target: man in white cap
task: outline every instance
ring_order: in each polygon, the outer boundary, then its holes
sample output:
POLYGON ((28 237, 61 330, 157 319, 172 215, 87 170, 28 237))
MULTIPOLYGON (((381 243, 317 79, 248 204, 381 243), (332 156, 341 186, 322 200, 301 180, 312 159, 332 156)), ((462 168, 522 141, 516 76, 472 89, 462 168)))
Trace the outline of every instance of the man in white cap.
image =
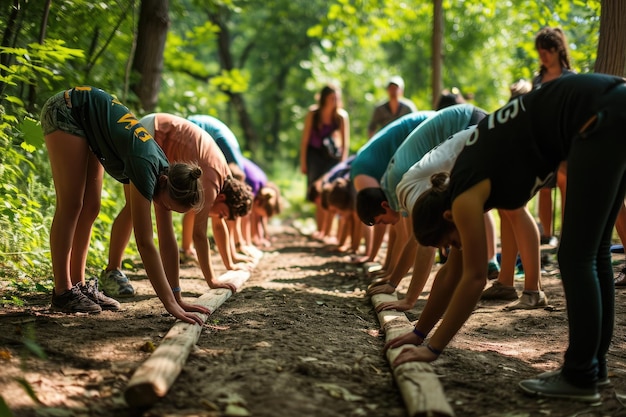
POLYGON ((404 85, 404 81, 401 76, 391 76, 387 83, 387 91, 389 100, 379 105, 375 108, 368 126, 368 135, 370 138, 380 129, 389 123, 401 117, 417 110, 415 104, 410 100, 403 97, 404 85))

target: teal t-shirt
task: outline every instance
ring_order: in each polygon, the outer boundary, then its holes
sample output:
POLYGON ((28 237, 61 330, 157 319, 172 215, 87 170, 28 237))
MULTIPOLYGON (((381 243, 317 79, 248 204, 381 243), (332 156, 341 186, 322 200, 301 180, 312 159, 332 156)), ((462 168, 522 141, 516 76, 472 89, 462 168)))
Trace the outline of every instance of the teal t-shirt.
POLYGON ((72 113, 77 124, 83 128, 90 148, 99 159, 107 173, 117 180, 125 184, 132 182, 145 198, 152 200, 160 173, 170 166, 165 155, 153 138, 130 110, 114 97, 102 90, 94 87, 81 86, 73 88, 70 92, 72 107, 72 113))
POLYGON ((362 174, 370 176, 378 180, 382 178, 386 168, 394 153, 412 131, 429 117, 436 113, 433 111, 422 111, 410 113, 390 123, 378 132, 364 145, 359 149, 353 162, 350 175, 352 180, 358 175, 362 174))
POLYGON ((224 155, 228 163, 234 163, 243 170, 245 166, 244 156, 242 154, 238 140, 233 132, 225 123, 214 117, 207 115, 190 115, 187 119, 200 127, 208 133, 213 138, 224 155))
POLYGON ((398 148, 389 162, 381 182, 381 186, 389 202, 391 208, 400 212, 400 205, 395 191, 404 174, 429 151, 446 140, 455 133, 468 128, 475 111, 486 113, 470 104, 460 104, 445 108, 436 112, 432 117, 422 123, 411 132, 406 139, 398 148))

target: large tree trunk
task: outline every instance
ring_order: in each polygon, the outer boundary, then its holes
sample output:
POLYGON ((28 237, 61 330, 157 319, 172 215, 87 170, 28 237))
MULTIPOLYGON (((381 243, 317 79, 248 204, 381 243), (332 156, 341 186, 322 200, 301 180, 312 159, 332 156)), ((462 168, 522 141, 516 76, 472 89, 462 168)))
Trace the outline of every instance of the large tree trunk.
MULTIPOLYGON (((236 68, 230 47, 231 45, 229 29, 222 18, 219 6, 215 11, 209 9, 208 14, 210 21, 220 28, 217 43, 221 69, 229 72, 236 68)), ((255 149, 258 141, 254 127, 243 96, 242 94, 229 91, 224 91, 230 98, 231 104, 238 115, 239 121, 245 137, 247 146, 251 149, 255 149)))
POLYGON ((594 70, 597 72, 622 76, 626 75, 626 3, 622 0, 602 0, 601 5, 600 30, 599 42, 596 61, 594 70))
POLYGON ((163 55, 168 29, 170 24, 168 0, 142 0, 138 25, 137 46, 132 68, 140 74, 139 80, 130 87, 136 93, 144 111, 149 112, 153 111, 157 103, 163 67, 163 55))
POLYGON ((433 22, 432 45, 432 90, 433 94, 432 99, 432 104, 433 108, 436 108, 443 86, 442 78, 443 56, 443 42, 444 22, 443 7, 442 0, 433 0, 433 22))

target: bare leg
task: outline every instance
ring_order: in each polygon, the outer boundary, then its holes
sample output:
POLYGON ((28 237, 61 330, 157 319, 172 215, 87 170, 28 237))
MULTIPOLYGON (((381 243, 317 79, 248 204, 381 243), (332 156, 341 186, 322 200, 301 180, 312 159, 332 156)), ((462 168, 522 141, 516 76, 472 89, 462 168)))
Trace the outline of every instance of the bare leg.
POLYGON ((79 253, 86 252, 88 248, 73 248, 74 239, 85 196, 86 180, 90 150, 85 139, 59 130, 46 135, 45 140, 48 151, 56 193, 56 206, 50 232, 50 247, 56 294, 63 293, 72 287, 70 268, 70 259, 74 249, 79 253))
POLYGON ((182 227, 182 248, 183 252, 187 254, 191 254, 193 250, 193 230, 195 219, 195 213, 192 209, 183 214, 182 227))
POLYGON ((552 189, 548 188, 541 188, 538 193, 538 207, 539 211, 538 213, 540 222, 543 228, 543 237, 548 237, 552 236, 552 194, 551 196, 552 189))
MULTIPOLYGON (((122 209, 114 221, 112 227, 109 246, 109 257, 106 271, 116 270, 121 270, 123 254, 125 249, 129 242, 132 231, 132 218, 130 209, 128 202, 122 209)), ((124 184, 124 192, 126 201, 129 202, 129 186, 124 184)))
POLYGON ((73 241, 70 262, 71 281, 73 285, 81 282, 85 283, 85 271, 87 255, 91 236, 92 226, 99 213, 104 169, 97 159, 95 155, 89 153, 87 169, 86 182, 82 208, 77 223, 73 241))
POLYGON ((626 205, 623 203, 618 215, 615 226, 618 235, 623 246, 626 247, 626 205))
POLYGON ((517 244, 508 211, 503 210, 499 210, 501 222, 501 253, 500 272, 498 276, 498 282, 504 286, 510 287, 514 286, 514 277, 516 270, 516 265, 518 250, 517 244))

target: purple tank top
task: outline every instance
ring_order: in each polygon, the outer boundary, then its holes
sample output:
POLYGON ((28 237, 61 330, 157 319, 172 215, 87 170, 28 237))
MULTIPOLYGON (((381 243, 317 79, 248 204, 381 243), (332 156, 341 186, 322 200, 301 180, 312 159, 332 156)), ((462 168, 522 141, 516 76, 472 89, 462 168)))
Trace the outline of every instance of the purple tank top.
POLYGON ((328 136, 338 128, 334 123, 332 124, 326 124, 322 126, 319 130, 315 128, 312 129, 309 140, 309 146, 316 148, 321 148, 323 138, 328 136))

